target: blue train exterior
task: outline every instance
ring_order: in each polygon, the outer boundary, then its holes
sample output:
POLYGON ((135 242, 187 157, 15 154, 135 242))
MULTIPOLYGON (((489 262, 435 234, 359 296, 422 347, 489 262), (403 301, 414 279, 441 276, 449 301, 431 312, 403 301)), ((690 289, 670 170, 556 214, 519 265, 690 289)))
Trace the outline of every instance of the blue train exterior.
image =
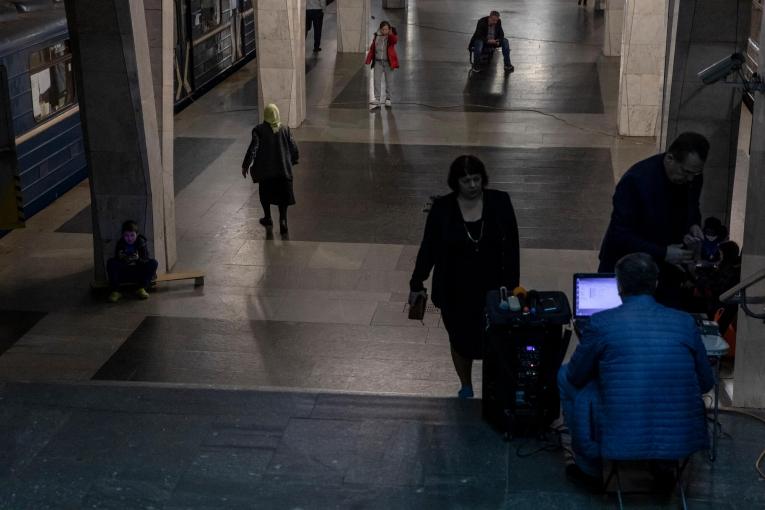
POLYGON ((24 215, 28 218, 45 207, 85 178, 87 171, 79 113, 71 72, 71 56, 68 52, 68 32, 63 5, 24 13, 3 12, 0 18, 0 66, 3 66, 8 83, 10 116, 16 143, 17 167, 20 179, 24 215))
MULTIPOLYGON (((18 174, 20 178, 24 217, 29 218, 88 176, 68 38, 68 30, 63 0, 0 0, 0 77, 7 79, 8 99, 0 98, 0 109, 6 104, 10 110, 11 130, 15 136, 18 174)), ((177 111, 255 56, 255 24, 252 0, 179 0, 174 3, 176 19, 175 76, 175 105, 177 111)))

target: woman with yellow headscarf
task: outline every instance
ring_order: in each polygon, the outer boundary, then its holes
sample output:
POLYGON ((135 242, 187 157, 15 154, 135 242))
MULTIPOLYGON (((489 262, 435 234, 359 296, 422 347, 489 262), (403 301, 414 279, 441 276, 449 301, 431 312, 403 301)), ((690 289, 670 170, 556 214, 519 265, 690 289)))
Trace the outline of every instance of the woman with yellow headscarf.
POLYGON ((279 212, 280 232, 285 235, 288 231, 287 218, 287 206, 295 204, 292 167, 297 164, 299 155, 297 146, 288 127, 281 125, 279 108, 274 104, 267 104, 264 113, 264 122, 256 126, 252 131, 252 140, 247 150, 242 166, 242 175, 246 178, 248 171, 254 183, 259 183, 259 197, 265 216, 258 221, 267 228, 273 227, 270 205, 277 205, 279 212))

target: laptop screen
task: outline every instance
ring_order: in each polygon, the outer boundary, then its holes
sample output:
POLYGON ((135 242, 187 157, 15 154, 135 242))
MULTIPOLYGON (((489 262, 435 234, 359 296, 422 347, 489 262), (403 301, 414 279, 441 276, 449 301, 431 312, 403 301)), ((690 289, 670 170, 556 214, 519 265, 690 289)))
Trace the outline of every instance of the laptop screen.
POLYGON ((622 302, 618 293, 618 289, 615 275, 611 274, 580 274, 574 274, 574 314, 576 318, 581 318, 588 317, 598 312, 619 306, 622 302))

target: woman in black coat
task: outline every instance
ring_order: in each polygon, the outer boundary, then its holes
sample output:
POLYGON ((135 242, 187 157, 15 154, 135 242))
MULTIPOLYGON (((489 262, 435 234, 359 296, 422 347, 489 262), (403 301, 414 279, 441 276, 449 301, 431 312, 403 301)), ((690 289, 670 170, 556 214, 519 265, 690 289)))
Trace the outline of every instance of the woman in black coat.
POLYGON ((476 156, 464 155, 457 158, 450 167, 448 183, 453 192, 435 200, 428 216, 423 237, 410 283, 409 304, 413 304, 418 294, 425 292, 424 283, 433 268, 432 301, 441 311, 443 323, 449 335, 453 362, 462 386, 458 394, 461 399, 473 397, 471 374, 473 359, 482 359, 485 298, 487 291, 505 286, 512 290, 519 284, 519 247, 518 228, 510 196, 504 191, 486 189, 488 177, 483 163, 476 156))
POLYGON ((265 107, 263 123, 257 125, 252 131, 252 139, 245 156, 242 166, 242 175, 246 178, 248 170, 254 182, 259 183, 259 198, 264 211, 264 217, 259 220, 262 225, 269 228, 273 225, 270 209, 271 204, 278 206, 280 221, 280 232, 285 235, 288 231, 287 218, 287 206, 295 204, 292 167, 297 164, 299 155, 297 146, 288 127, 281 125, 279 111, 276 105, 270 104, 265 107))

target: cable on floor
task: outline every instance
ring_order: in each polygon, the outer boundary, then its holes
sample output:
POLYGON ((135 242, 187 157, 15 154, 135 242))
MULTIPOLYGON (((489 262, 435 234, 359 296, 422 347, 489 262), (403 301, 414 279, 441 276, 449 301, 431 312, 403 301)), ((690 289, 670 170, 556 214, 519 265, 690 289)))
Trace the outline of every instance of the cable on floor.
MULTIPOLYGON (((576 41, 569 41, 533 38, 518 36, 510 36, 506 34, 506 38, 509 40, 517 40, 535 42, 540 42, 562 44, 572 44, 580 46, 587 46, 600 47, 602 43, 592 42, 592 43, 576 41)), ((469 32, 444 28, 412 22, 407 22, 406 25, 443 32, 468 36, 472 36, 474 32, 469 32)))
MULTIPOLYGON (((552 118, 574 129, 593 134, 596 134, 617 140, 621 140, 629 138, 631 143, 638 145, 655 145, 655 142, 646 142, 634 140, 634 137, 627 137, 577 125, 555 114, 531 108, 509 108, 469 103, 457 105, 434 105, 426 103, 416 102, 397 102, 396 105, 402 105, 419 106, 436 110, 453 110, 462 109, 466 107, 479 108, 491 111, 514 113, 512 112, 527 113, 533 113, 552 118)), ((330 104, 318 104, 314 106, 317 108, 329 108, 333 106, 354 106, 362 104, 366 104, 366 102, 355 101, 353 102, 334 102, 330 104)), ((212 114, 225 114, 258 110, 254 107, 248 108, 234 109, 208 112, 212 114)))
MULTIPOLYGON (((730 414, 735 414, 749 417, 765 424, 765 418, 750 412, 737 408, 725 406, 719 407, 719 412, 730 414)), ((761 478, 765 479, 765 472, 761 466, 761 465, 765 459, 765 450, 764 448, 757 458, 754 465, 755 469, 761 478)), ((711 408, 706 408, 711 411, 711 408)))
POLYGON ((561 436, 564 427, 556 428, 551 428, 546 431, 541 433, 537 438, 527 440, 520 444, 516 449, 516 456, 520 458, 526 458, 531 457, 542 452, 546 452, 565 451, 573 455, 573 452, 563 444, 561 436), (533 441, 542 442, 542 445, 530 451, 523 451, 524 448, 529 445, 533 441), (551 440, 548 437, 549 432, 555 434, 555 438, 551 440))

